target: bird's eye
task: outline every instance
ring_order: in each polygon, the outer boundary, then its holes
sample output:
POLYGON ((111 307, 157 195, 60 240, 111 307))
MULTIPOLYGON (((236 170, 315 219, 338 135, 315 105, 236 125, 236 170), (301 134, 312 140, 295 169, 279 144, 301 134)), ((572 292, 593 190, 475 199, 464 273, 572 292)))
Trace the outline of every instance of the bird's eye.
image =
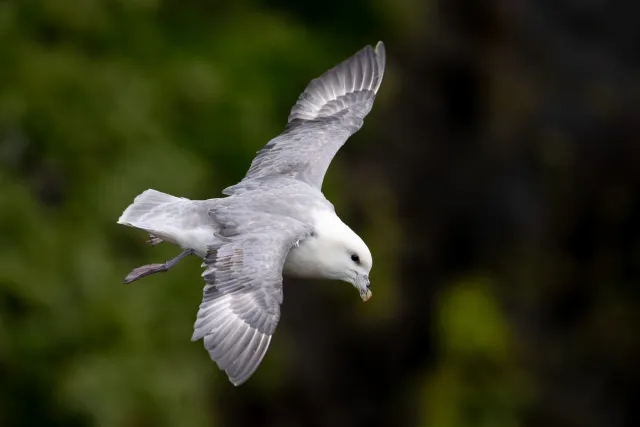
POLYGON ((359 263, 360 261, 360 259, 358 255, 356 254, 352 254, 351 257, 352 261, 356 262, 354 263, 359 263))

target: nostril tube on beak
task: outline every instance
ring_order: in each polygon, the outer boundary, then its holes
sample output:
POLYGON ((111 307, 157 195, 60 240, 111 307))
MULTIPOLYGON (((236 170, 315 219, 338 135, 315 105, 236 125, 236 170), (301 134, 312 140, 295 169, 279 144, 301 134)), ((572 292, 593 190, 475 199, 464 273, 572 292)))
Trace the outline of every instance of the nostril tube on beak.
POLYGON ((370 283, 368 275, 362 275, 361 278, 362 284, 367 288, 371 287, 370 286, 370 283))
POLYGON ((370 283, 368 275, 358 275, 356 279, 356 287, 358 288, 360 295, 364 302, 366 302, 370 299, 372 294, 370 290, 370 283))

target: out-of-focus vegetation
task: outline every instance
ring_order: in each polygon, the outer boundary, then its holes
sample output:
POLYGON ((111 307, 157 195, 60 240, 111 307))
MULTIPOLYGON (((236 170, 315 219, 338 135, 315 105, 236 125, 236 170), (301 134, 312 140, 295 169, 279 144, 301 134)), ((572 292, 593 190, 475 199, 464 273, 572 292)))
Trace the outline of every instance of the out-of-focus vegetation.
POLYGON ((0 426, 387 426, 628 426, 638 422, 634 392, 638 388, 640 224, 640 114, 640 29, 636 2, 491 2, 392 0, 308 3, 288 0, 227 2, 160 0, 0 0, 0 426), (174 257, 177 248, 145 245, 146 234, 114 224, 135 196, 149 187, 189 198, 219 197, 221 189, 241 179, 257 149, 282 130, 290 108, 309 80, 366 45, 381 39, 387 44, 389 66, 378 100, 363 129, 340 151, 325 180, 325 191, 342 217, 368 242, 374 255, 373 300, 364 306, 348 284, 286 281, 282 321, 263 365, 246 385, 235 389, 209 359, 201 344, 188 341, 202 291, 199 262, 187 259, 169 273, 124 286, 121 281, 133 267, 174 257))

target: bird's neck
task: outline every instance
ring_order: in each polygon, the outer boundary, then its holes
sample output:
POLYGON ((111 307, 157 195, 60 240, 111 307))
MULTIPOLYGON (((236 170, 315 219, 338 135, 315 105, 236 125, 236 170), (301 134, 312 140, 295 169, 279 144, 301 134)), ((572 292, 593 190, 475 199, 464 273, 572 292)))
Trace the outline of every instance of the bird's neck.
POLYGON ((306 278, 341 279, 342 272, 334 271, 336 263, 334 257, 344 256, 339 249, 339 242, 341 237, 353 232, 333 211, 319 211, 313 215, 313 234, 308 238, 292 248, 285 262, 283 273, 288 276, 306 278))

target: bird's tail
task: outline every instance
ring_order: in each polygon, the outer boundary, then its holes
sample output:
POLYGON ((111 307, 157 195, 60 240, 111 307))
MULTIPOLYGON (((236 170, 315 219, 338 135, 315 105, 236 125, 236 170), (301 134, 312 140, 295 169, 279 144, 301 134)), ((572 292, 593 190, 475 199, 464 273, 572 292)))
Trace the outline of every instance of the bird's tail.
POLYGON ((198 255, 203 256, 207 253, 207 245, 211 243, 214 231, 209 215, 209 206, 201 201, 196 201, 174 196, 150 189, 138 195, 118 219, 118 223, 147 231, 151 236, 149 243, 164 241, 186 248, 195 250, 198 255))
POLYGON ((127 207, 118 220, 119 224, 140 228, 151 232, 153 229, 149 221, 157 216, 157 208, 168 203, 175 202, 181 200, 180 198, 164 193, 152 189, 148 189, 136 197, 131 205, 127 207))

